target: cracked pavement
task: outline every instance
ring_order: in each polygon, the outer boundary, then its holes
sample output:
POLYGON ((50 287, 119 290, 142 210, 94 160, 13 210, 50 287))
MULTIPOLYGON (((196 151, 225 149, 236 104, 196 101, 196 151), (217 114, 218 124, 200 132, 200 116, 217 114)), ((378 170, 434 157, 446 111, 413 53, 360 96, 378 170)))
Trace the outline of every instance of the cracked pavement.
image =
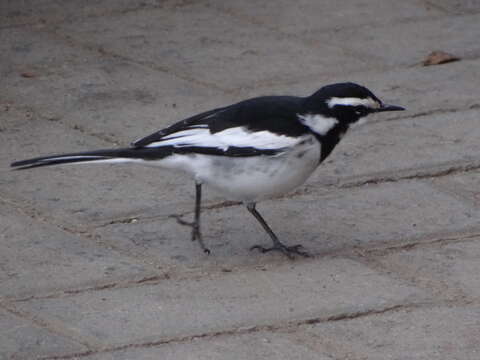
POLYGON ((0 3, 0 68, 2 79, 0 98, 0 359, 350 359, 446 359, 476 360, 480 358, 480 159, 480 102, 478 91, 480 84, 480 3, 467 0, 379 0, 275 2, 198 0, 6 1, 0 3), (9 162, 38 155, 120 146, 192 114, 249 97, 271 94, 307 95, 326 83, 352 81, 365 85, 386 101, 407 107, 407 112, 370 116, 368 125, 350 132, 308 182, 292 193, 258 204, 259 209, 286 244, 302 243, 314 256, 291 261, 279 254, 248 252, 250 246, 270 240, 241 205, 221 198, 206 189, 202 220, 204 240, 213 253, 208 257, 190 239, 190 230, 178 225, 172 215, 192 216, 194 189, 192 180, 167 171, 131 166, 70 166, 10 172, 9 162), (423 59, 434 50, 448 51, 462 60, 435 66, 422 66, 423 59))

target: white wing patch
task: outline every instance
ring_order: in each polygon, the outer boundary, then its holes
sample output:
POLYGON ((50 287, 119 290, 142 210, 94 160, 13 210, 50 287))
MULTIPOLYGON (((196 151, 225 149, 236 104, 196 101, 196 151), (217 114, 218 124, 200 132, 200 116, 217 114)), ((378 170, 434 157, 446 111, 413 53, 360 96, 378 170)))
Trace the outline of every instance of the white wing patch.
POLYGON ((320 135, 324 135, 328 133, 337 123, 338 125, 338 120, 332 117, 326 117, 319 114, 307 114, 305 115, 297 114, 299 121, 303 124, 308 127, 314 132, 320 135))
POLYGON ((214 147, 225 151, 230 147, 250 147, 269 150, 280 149, 285 147, 294 146, 300 140, 288 136, 276 134, 268 131, 250 131, 242 127, 229 128, 216 133, 211 133, 208 128, 200 127, 195 127, 176 132, 168 135, 164 137, 159 141, 149 144, 145 147, 158 147, 165 146, 186 147, 190 146, 207 147, 214 147))
POLYGON ((370 108, 376 109, 380 107, 382 105, 370 97, 365 98, 347 97, 345 98, 333 97, 326 101, 329 108, 332 108, 337 105, 353 106, 357 106, 361 105, 370 108))

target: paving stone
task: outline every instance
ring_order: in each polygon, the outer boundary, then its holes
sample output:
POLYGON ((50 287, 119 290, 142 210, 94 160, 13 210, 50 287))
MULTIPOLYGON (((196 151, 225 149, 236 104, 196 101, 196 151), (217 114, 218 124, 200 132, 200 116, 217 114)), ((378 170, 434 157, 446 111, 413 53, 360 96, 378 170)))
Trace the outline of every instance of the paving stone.
MULTIPOLYGON (((395 244, 401 241, 411 241, 433 233, 458 230, 477 225, 477 210, 453 196, 441 192, 426 182, 412 181, 408 182, 379 184, 352 189, 311 192, 292 198, 261 202, 257 208, 281 239, 288 244, 303 244, 311 253, 321 255, 330 251, 395 244)), ((96 229, 95 233, 107 243, 114 244, 127 252, 150 259, 166 266, 208 267, 250 265, 283 259, 282 255, 252 253, 247 249, 256 244, 269 245, 270 240, 255 220, 243 207, 236 206, 206 211, 202 218, 204 241, 213 253, 209 256, 202 255, 199 245, 190 241, 190 229, 178 225, 174 219, 159 218, 150 220, 141 218, 135 223, 118 223, 96 229)), ((185 220, 190 220, 190 214, 185 220)))
POLYGON ((480 12, 480 3, 475 0, 438 0, 431 3, 432 5, 450 13, 457 14, 469 14, 476 13, 480 12))
POLYGON ((87 350, 85 346, 72 340, 50 332, 47 330, 36 326, 24 319, 5 311, 0 308, 0 322, 2 325, 0 328, 0 359, 32 359, 44 356, 59 356, 66 355, 73 352, 83 352, 87 350))
POLYGON ((455 174, 451 176, 435 179, 434 185, 439 187, 443 191, 445 191, 476 207, 480 207, 480 171, 477 170, 466 173, 455 174))
MULTIPOLYGON (((366 57, 374 58, 371 65, 377 67, 382 66, 389 68, 402 66, 402 67, 418 65, 433 51, 440 50, 448 52, 462 58, 477 58, 480 54, 480 46, 477 40, 478 30, 478 23, 480 19, 480 14, 461 16, 461 21, 452 16, 420 21, 414 20, 404 23, 385 24, 384 28, 371 24, 361 27, 350 29, 342 29, 334 34, 335 41, 351 51, 355 51, 361 58, 366 57)), ((324 33, 314 32, 310 35, 314 39, 321 38, 324 33)))
MULTIPOLYGON (((45 77, 52 76, 56 81, 60 81, 61 77, 54 78, 53 75, 60 73, 65 71, 67 66, 73 63, 85 64, 86 56, 89 52, 70 46, 60 39, 56 38, 51 34, 46 31, 42 26, 34 28, 20 28, 14 27, 1 29, 2 39, 0 43, 0 48, 4 57, 1 58, 0 67, 1 73, 7 80, 16 81, 19 87, 26 88, 22 91, 28 92, 28 85, 44 81, 45 77), (22 76, 22 72, 29 72, 31 76, 22 76)), ((1 94, 10 95, 12 89, 1 88, 1 94)), ((35 102, 41 99, 31 97, 30 101, 35 102)), ((53 94, 46 94, 38 93, 40 97, 53 94)), ((20 95, 21 88, 17 91, 20 95)), ((53 96, 51 100, 56 100, 53 96)))
POLYGON ((39 219, 33 219, 17 211, 7 204, 0 202, 0 297, 25 297, 38 295, 50 291, 86 287, 93 287, 98 283, 112 283, 121 279, 140 279, 153 273, 145 264, 107 249, 96 246, 90 241, 68 233, 44 223, 39 219))
POLYGON ((84 132, 123 146, 140 137, 146 135, 194 113, 225 104, 226 100, 217 91, 193 84, 161 71, 157 71, 89 49, 74 44, 70 41, 43 31, 38 31, 28 28, 13 28, 2 31, 6 40, 0 43, 0 50, 9 55, 9 61, 0 63, 0 69, 7 87, 0 90, 3 106, 23 108, 34 112, 48 120, 67 124, 84 132), (33 77, 22 77, 23 73, 31 73, 33 77))
POLYGON ((260 26, 245 22, 199 3, 184 8, 139 11, 111 17, 107 23, 100 18, 62 25, 61 32, 67 34, 77 41, 105 49, 137 62, 167 69, 181 77, 186 77, 224 89, 233 89, 272 79, 292 79, 299 75, 329 73, 333 72, 340 73, 351 70, 368 68, 368 58, 351 57, 348 61, 337 61, 345 56, 345 51, 336 44, 322 43, 321 49, 260 26), (140 16, 143 24, 137 23, 140 16))
POLYGON ((7 0, 0 2, 0 14, 1 24, 5 27, 37 24, 53 24, 61 22, 77 20, 81 18, 108 16, 113 13, 121 13, 133 11, 144 8, 162 7, 169 6, 181 6, 178 1, 140 0, 85 0, 81 2, 73 1, 41 0, 24 0, 20 1, 12 0, 7 0))
POLYGON ((469 299, 473 298, 480 299, 480 277, 471 275, 480 273, 480 237, 474 237, 469 240, 456 243, 439 244, 430 246, 420 247, 390 254, 380 258, 381 263, 390 270, 402 274, 402 276, 414 279, 420 284, 431 287, 439 294, 438 296, 452 299, 461 298, 469 299))
POLYGON ((319 249, 334 249, 344 245, 351 248, 353 244, 361 246, 373 246, 390 244, 411 239, 419 239, 433 233, 451 232, 476 225, 477 210, 448 194, 438 191, 426 181, 407 181, 400 183, 387 183, 376 186, 366 186, 347 192, 343 190, 322 196, 317 196, 313 193, 292 199, 283 199, 272 205, 276 208, 287 207, 287 218, 293 218, 295 212, 292 208, 301 209, 301 216, 295 216, 296 226, 289 229, 290 234, 294 233, 296 228, 304 229, 310 235, 306 237, 307 242, 306 246, 312 246, 319 249))
POLYGON ((322 2, 304 0, 293 2, 284 0, 273 3, 268 2, 260 3, 253 0, 246 1, 241 4, 236 2, 219 2, 214 0, 208 2, 213 6, 218 7, 237 17, 246 18, 252 21, 281 31, 298 35, 303 35, 318 31, 329 31, 336 32, 342 29, 356 27, 367 24, 373 25, 390 24, 411 19, 423 20, 428 17, 445 15, 445 12, 429 5, 422 1, 412 0, 414 1, 374 0, 367 1, 361 0, 350 1, 340 6, 335 0, 320 1, 322 2))
POLYGON ((112 352, 102 353, 92 356, 87 356, 86 359, 91 360, 127 360, 131 359, 144 360, 152 360, 163 359, 168 360, 185 359, 208 360, 240 360, 263 359, 267 360, 271 359, 280 360, 329 360, 334 358, 330 356, 324 351, 315 349, 311 349, 289 339, 288 335, 277 333, 262 332, 243 335, 224 336, 201 339, 197 339, 184 343, 177 343, 145 348, 136 348, 112 352))
POLYGON ((396 311, 391 313, 373 315, 356 319, 309 326, 305 328, 310 335, 310 339, 303 334, 301 339, 312 347, 336 349, 336 358, 380 360, 388 359, 395 360, 404 360, 408 359, 423 360, 437 359, 442 360, 460 359, 465 360, 475 360, 479 358, 480 348, 478 341, 480 334, 480 312, 478 307, 434 307, 417 309, 396 311))
POLYGON ((304 320, 348 313, 353 313, 388 307, 407 302, 423 301, 426 295, 417 289, 380 274, 352 260, 339 258, 323 260, 319 262, 302 262, 286 264, 274 268, 250 269, 246 271, 205 275, 199 278, 190 278, 180 281, 174 279, 162 281, 158 284, 121 289, 100 291, 64 298, 35 300, 19 303, 20 308, 36 317, 61 321, 66 328, 85 336, 94 336, 101 342, 114 345, 130 343, 141 343, 235 329, 304 320))

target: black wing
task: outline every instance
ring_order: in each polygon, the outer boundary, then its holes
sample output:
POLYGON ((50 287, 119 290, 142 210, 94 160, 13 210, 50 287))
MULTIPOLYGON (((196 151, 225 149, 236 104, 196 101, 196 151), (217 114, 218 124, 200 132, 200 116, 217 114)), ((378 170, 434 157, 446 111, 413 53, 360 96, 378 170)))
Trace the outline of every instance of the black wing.
POLYGON ((139 139, 131 143, 132 146, 137 148, 146 146, 152 143, 160 141, 164 137, 179 131, 185 130, 200 125, 208 125, 208 119, 214 117, 218 112, 222 111, 228 108, 218 108, 216 109, 210 110, 196 115, 178 122, 168 127, 158 131, 145 137, 139 139))
MULTIPOLYGON (((211 134, 218 133, 228 129, 243 128, 251 133, 263 131, 267 131, 274 134, 292 137, 303 135, 308 132, 305 126, 297 121, 297 114, 301 112, 301 103, 303 98, 284 96, 270 96, 266 97, 259 97, 243 101, 226 107, 218 108, 204 112, 183 120, 157 132, 133 142, 132 146, 137 148, 144 147, 149 147, 155 145, 161 146, 162 142, 176 138, 180 139, 185 138, 189 130, 200 129, 204 129, 211 134)), ((205 138, 206 142, 206 147, 209 139, 205 138)), ((202 146, 201 142, 195 145, 202 146)))

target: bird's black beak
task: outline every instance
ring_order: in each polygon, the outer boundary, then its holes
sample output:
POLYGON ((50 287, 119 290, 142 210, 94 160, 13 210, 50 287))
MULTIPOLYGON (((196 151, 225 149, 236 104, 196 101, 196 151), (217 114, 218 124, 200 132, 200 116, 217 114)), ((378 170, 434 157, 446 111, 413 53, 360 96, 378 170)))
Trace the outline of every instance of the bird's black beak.
POLYGON ((376 109, 376 112, 393 111, 402 111, 406 109, 400 106, 393 105, 387 104, 382 104, 380 108, 376 109))

